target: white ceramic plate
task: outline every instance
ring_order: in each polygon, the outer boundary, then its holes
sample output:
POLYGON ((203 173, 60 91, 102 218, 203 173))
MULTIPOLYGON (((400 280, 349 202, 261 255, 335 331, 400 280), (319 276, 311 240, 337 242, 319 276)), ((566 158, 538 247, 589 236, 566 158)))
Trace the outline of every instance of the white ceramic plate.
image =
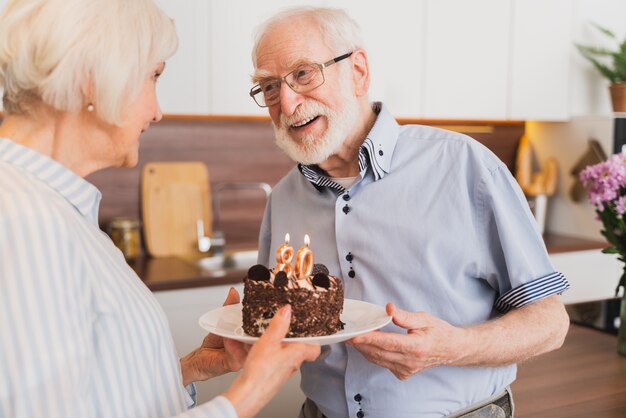
MULTIPOLYGON (((357 300, 345 299, 341 319, 345 324, 344 329, 332 335, 315 337, 307 337, 285 338, 284 342, 302 342, 312 344, 324 345, 338 343, 359 335, 378 329, 386 325, 391 321, 391 317, 386 314, 385 308, 377 305, 357 300)), ((202 315, 199 320, 200 326, 211 333, 227 338, 247 343, 253 343, 259 339, 245 334, 242 328, 242 304, 236 304, 217 308, 202 315)))

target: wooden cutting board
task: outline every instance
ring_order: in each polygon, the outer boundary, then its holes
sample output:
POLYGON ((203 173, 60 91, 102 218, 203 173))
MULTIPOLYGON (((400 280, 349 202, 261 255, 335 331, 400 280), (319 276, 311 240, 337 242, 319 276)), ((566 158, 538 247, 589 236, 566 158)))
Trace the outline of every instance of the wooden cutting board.
POLYGON ((191 255, 198 252, 198 238, 197 221, 202 220, 204 227, 204 236, 211 236, 212 214, 210 185, 208 170, 205 164, 201 162, 153 162, 145 165, 142 170, 141 191, 142 213, 145 245, 149 254, 154 257, 163 257, 191 255))

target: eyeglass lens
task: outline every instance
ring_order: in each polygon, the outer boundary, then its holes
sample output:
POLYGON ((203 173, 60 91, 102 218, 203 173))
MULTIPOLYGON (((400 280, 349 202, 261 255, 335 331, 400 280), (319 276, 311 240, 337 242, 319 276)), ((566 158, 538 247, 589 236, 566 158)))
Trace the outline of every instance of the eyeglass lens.
MULTIPOLYGON (((293 91, 300 93, 304 93, 317 87, 323 83, 323 77, 321 69, 317 64, 306 64, 298 67, 284 77, 285 81, 293 91)), ((272 80, 265 83, 260 84, 260 90, 256 92, 254 99, 261 105, 270 106, 280 102, 280 88, 281 80, 272 80)))
POLYGON ((281 79, 274 79, 263 82, 251 89, 250 94, 257 104, 262 107, 271 106, 277 104, 280 100, 280 90, 281 84, 284 80, 292 90, 298 93, 306 93, 322 85, 325 81, 323 71, 323 69, 331 65, 352 56, 353 52, 349 52, 322 64, 304 64, 299 66, 281 79))

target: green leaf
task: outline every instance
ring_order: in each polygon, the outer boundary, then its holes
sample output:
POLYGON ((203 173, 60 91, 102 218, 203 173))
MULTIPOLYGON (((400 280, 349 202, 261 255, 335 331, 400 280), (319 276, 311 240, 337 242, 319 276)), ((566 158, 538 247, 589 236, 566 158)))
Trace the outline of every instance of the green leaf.
POLYGON ((604 48, 593 47, 576 44, 576 48, 577 47, 581 54, 587 58, 595 56, 611 56, 616 53, 611 50, 604 48))
POLYGON ((603 76, 609 80, 613 84, 617 83, 618 78, 614 70, 613 70, 606 65, 591 57, 586 57, 592 64, 600 73, 603 76))
MULTIPOLYGON (((621 43, 617 44, 615 49, 610 49, 579 44, 575 44, 582 56, 587 59, 602 76, 607 79, 613 84, 626 82, 626 39, 621 43)), ((610 30, 594 22, 590 22, 593 27, 609 38, 618 41, 616 35, 610 30)))
POLYGON ((605 254, 619 254, 619 251, 614 247, 608 247, 601 250, 601 252, 605 254))
POLYGON ((626 81, 626 54, 619 53, 618 55, 617 53, 613 55, 613 59, 615 70, 616 76, 619 82, 626 81))
POLYGON ((626 287, 626 268, 625 266, 625 270, 620 279, 616 287, 615 292, 615 294, 616 298, 619 294, 619 291, 621 287, 626 287))
POLYGON ((594 22, 590 22, 591 25, 607 36, 613 39, 616 39, 616 37, 614 33, 608 29, 594 22))

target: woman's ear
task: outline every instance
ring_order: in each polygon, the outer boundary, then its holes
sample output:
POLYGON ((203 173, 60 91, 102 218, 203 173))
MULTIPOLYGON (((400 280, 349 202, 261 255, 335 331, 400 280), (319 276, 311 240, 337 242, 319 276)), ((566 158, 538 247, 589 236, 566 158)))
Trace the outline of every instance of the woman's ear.
POLYGON ((94 92, 94 86, 91 77, 85 77, 80 86, 83 97, 83 104, 82 108, 86 109, 89 104, 93 106, 94 92))
POLYGON ((355 92, 355 96, 360 97, 366 95, 369 89, 370 79, 368 58, 366 52, 362 49, 355 50, 350 58, 352 65, 352 69, 355 92))

